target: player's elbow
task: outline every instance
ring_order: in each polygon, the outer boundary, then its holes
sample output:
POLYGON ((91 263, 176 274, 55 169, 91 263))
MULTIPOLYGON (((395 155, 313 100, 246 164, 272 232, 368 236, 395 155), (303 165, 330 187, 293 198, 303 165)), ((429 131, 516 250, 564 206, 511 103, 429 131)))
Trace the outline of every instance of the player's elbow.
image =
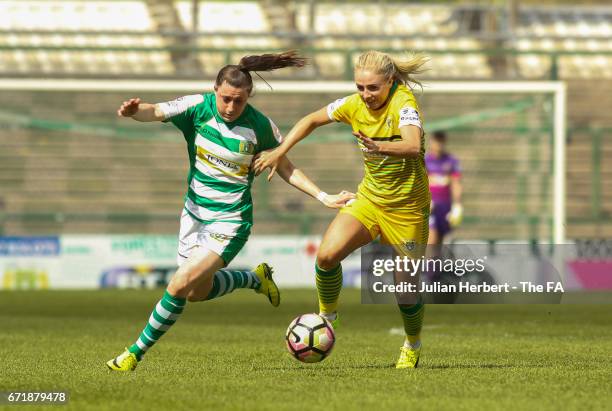
POLYGON ((324 125, 330 122, 330 121, 326 113, 320 110, 311 113, 302 119, 305 120, 305 124, 309 130, 311 130, 324 125))
POLYGON ((409 145, 405 148, 403 155, 403 157, 408 158, 414 158, 418 157, 421 153, 421 146, 409 145))

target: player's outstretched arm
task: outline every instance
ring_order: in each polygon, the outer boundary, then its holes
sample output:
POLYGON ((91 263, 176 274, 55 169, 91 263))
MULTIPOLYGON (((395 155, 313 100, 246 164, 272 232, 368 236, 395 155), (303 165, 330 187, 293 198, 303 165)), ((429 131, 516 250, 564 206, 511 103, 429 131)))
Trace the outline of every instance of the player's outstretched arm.
POLYGON ((297 122, 285 138, 281 145, 275 149, 267 152, 262 152, 253 164, 253 170, 257 176, 267 168, 271 169, 267 179, 270 181, 280 164, 281 158, 286 155, 293 146, 306 137, 315 129, 321 126, 332 122, 328 116, 326 107, 305 116, 297 122))
POLYGON ((385 142, 376 141, 367 136, 360 131, 354 132, 352 134, 360 140, 369 153, 378 154, 406 158, 413 158, 419 156, 421 151, 421 142, 420 138, 422 133, 421 129, 415 126, 410 125, 400 127, 401 141, 385 142))
POLYGON ((303 192, 322 202, 326 207, 333 208, 342 208, 349 201, 356 198, 355 194, 347 191, 343 191, 334 195, 330 195, 320 190, 318 186, 300 170, 295 167, 286 156, 282 156, 279 161, 279 165, 277 169, 279 175, 288 183, 303 192))
POLYGON ((117 111, 118 116, 123 117, 130 117, 138 121, 144 122, 161 121, 165 119, 164 114, 156 104, 142 103, 140 98, 131 98, 131 99, 124 101, 117 111))

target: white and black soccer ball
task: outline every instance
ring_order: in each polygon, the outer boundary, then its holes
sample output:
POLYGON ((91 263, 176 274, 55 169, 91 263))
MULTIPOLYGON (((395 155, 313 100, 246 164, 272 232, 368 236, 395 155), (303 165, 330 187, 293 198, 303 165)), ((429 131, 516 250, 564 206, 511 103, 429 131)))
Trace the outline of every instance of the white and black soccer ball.
POLYGON ((309 363, 319 362, 328 357, 335 343, 335 336, 333 328, 329 321, 317 314, 312 313, 300 315, 290 323, 286 333, 286 339, 287 349, 293 357, 302 362, 309 363))

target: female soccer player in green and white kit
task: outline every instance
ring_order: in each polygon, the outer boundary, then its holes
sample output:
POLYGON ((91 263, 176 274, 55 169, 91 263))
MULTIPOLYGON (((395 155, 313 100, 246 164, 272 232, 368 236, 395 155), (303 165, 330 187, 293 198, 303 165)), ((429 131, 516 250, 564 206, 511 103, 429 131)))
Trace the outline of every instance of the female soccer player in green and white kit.
MULTIPOLYGON (((253 223, 252 214, 253 205, 250 190, 254 175, 250 167, 253 157, 260 152, 277 147, 283 139, 273 121, 247 103, 253 88, 251 71, 269 71, 285 67, 302 67, 305 61, 293 52, 285 53, 243 57, 238 65, 227 65, 217 75, 213 93, 190 95, 168 102, 156 104, 143 103, 137 98, 125 101, 117 112, 119 116, 132 118, 138 121, 170 121, 181 130, 186 140, 190 164, 188 181, 189 185, 180 224, 178 259, 179 268, 172 278, 162 298, 157 304, 139 338, 121 354, 106 364, 113 371, 133 371, 143 356, 176 321, 184 309, 187 302, 205 301, 227 294, 238 288, 251 288, 267 297, 274 307, 280 304, 279 290, 273 280, 271 268, 264 262, 251 271, 221 270, 228 265, 246 243, 253 223)), ((344 191, 336 195, 326 195, 284 156, 277 170, 283 179, 300 190, 318 199, 330 208, 340 208, 355 195, 344 191)))

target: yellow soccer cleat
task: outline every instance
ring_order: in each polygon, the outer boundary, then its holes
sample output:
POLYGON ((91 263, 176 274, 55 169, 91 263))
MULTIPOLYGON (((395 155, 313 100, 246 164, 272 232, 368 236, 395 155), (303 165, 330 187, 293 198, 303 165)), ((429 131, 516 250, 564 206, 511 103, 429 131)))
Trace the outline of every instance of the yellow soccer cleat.
POLYGON ((124 371, 122 372, 132 371, 137 367, 138 361, 134 353, 129 352, 127 348, 124 352, 117 357, 113 359, 108 361, 106 364, 110 370, 117 371, 124 371))
POLYGON ((323 317, 330 322, 334 331, 339 327, 340 327, 340 323, 339 314, 335 312, 330 315, 331 314, 327 314, 319 313, 319 315, 323 317))
POLYGON ((258 276, 261 285, 259 289, 256 290, 257 293, 263 294, 267 296, 270 302, 274 307, 278 307, 280 303, 280 293, 278 288, 274 281, 272 276, 273 270, 269 265, 265 263, 261 263, 252 271, 258 276))
POLYGON ((410 348, 403 346, 400 349, 400 356, 396 364, 396 368, 398 369, 413 368, 417 368, 419 361, 421 347, 415 348, 410 348))

